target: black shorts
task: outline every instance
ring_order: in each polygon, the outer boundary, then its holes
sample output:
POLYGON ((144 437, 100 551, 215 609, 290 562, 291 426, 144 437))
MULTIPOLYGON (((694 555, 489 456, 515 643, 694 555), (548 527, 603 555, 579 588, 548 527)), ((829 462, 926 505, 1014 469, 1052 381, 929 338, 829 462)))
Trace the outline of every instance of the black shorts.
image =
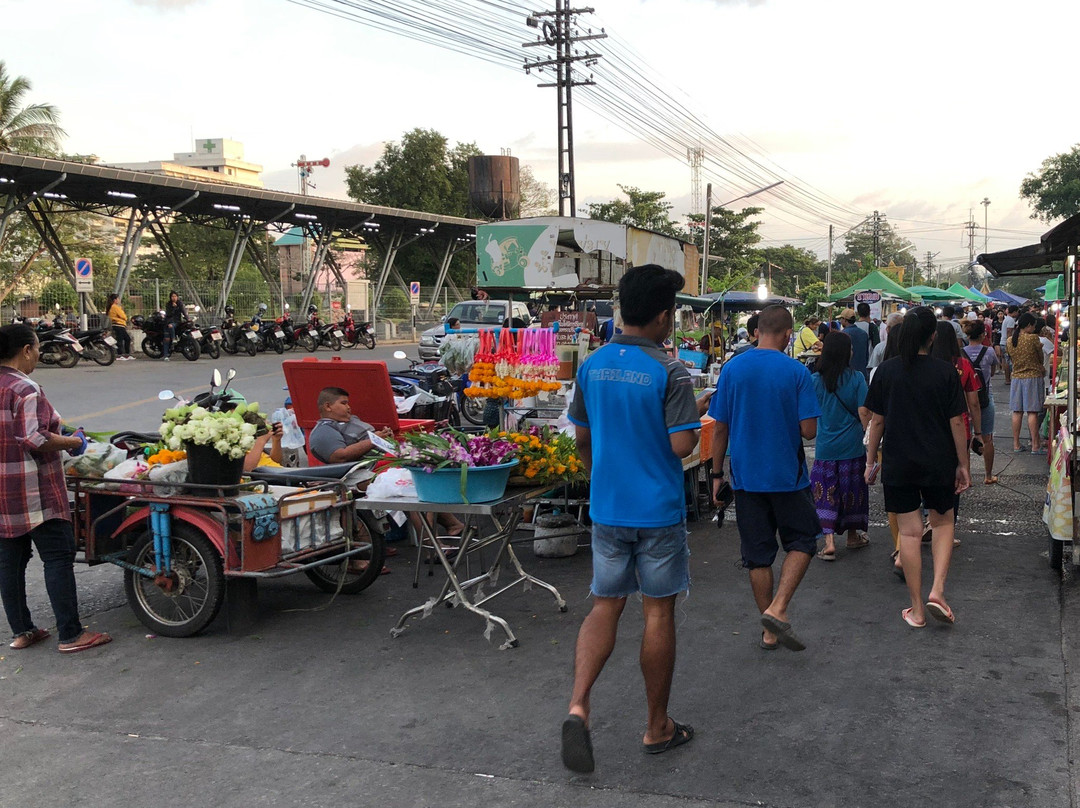
POLYGON ((955 485, 943 486, 905 486, 883 485, 884 503, 887 512, 901 514, 913 512, 921 508, 932 509, 940 514, 945 514, 954 507, 956 499, 955 494, 955 485))
POLYGON ((816 551, 817 538, 822 534, 810 487, 795 492, 752 492, 735 490, 736 521, 740 535, 743 567, 749 569, 771 567, 778 552, 777 536, 786 553, 796 551, 813 555, 816 551))

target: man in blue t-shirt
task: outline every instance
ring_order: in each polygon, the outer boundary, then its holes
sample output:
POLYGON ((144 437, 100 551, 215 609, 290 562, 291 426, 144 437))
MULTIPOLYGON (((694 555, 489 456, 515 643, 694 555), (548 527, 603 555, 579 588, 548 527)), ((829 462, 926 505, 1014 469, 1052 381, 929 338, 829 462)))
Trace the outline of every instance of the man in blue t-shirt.
POLYGON ((761 313, 758 325, 758 348, 732 359, 723 367, 708 414, 715 419, 713 446, 714 499, 718 499, 724 476, 723 464, 730 445, 731 484, 734 494, 743 565, 747 570, 764 629, 760 643, 762 649, 773 650, 779 644, 796 651, 806 647, 795 635, 787 618, 788 605, 813 556, 820 531, 802 445, 815 437, 820 410, 809 371, 799 362, 783 354, 794 330, 791 314, 781 306, 770 306, 761 313), (786 552, 778 586, 774 594, 772 566, 777 553, 777 535, 786 552))
POLYGON ((840 317, 843 326, 842 331, 851 338, 852 346, 852 357, 850 361, 850 366, 853 370, 862 374, 864 378, 868 378, 868 367, 871 348, 871 340, 868 332, 859 327, 857 314, 853 309, 847 308, 842 311, 840 317))
POLYGON ((644 751, 655 755, 690 741, 694 729, 672 720, 666 713, 675 659, 675 601, 678 593, 690 587, 682 462, 697 445, 700 416, 690 377, 682 363, 656 347, 671 333, 677 291, 683 287, 682 275, 652 264, 629 270, 618 283, 623 332, 587 359, 580 367, 569 417, 575 425, 577 448, 591 477, 590 514, 592 519, 593 605, 580 630, 576 646, 574 683, 568 716, 562 726, 562 754, 564 765, 577 772, 592 772, 594 763, 588 725, 591 690, 614 647, 618 623, 628 596, 641 592, 645 620, 640 657, 648 704, 648 719, 643 741, 644 751))

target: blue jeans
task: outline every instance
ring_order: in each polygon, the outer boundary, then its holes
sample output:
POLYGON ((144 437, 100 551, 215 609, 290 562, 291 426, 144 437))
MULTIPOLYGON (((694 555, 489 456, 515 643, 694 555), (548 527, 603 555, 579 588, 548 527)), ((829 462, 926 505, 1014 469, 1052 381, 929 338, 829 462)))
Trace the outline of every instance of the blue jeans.
POLYGON ((163 336, 163 358, 167 358, 170 356, 173 342, 175 338, 176 328, 176 323, 166 323, 164 327, 163 336))
POLYGON ((35 628, 27 603, 26 592, 26 568, 32 556, 31 542, 36 546, 43 563, 46 588, 53 611, 61 643, 71 642, 83 633, 83 628, 78 612, 77 594, 73 566, 75 555, 75 542, 70 521, 55 519, 44 522, 29 533, 15 538, 0 538, 0 593, 7 619, 14 635, 19 635, 35 628))

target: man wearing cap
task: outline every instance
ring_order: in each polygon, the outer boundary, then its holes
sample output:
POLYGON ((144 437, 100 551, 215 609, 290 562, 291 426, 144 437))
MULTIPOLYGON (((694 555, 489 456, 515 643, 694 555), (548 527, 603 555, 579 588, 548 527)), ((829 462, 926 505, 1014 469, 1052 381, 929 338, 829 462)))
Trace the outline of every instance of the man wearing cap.
POLYGON ((852 357, 850 361, 851 369, 864 375, 864 377, 868 376, 868 368, 870 353, 870 335, 857 325, 858 317, 855 310, 846 307, 840 314, 840 319, 843 326, 842 331, 850 337, 852 344, 852 357))

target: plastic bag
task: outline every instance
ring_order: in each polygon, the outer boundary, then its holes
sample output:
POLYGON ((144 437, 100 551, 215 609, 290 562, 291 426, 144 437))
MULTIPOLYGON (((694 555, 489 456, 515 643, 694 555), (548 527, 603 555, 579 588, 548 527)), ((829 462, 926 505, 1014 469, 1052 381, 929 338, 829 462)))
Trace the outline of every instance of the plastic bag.
POLYGON ((303 432, 299 427, 293 410, 282 407, 274 411, 270 417, 271 422, 278 422, 282 424, 283 430, 281 444, 283 449, 299 449, 305 447, 305 438, 303 432))
POLYGON ((373 499, 402 498, 416 497, 417 493, 409 470, 395 467, 380 473, 369 485, 366 492, 367 497, 373 499))
MULTIPOLYGON (((146 476, 148 480, 184 483, 188 481, 188 461, 186 459, 177 462, 156 465, 150 468, 146 476)), ((165 496, 172 496, 181 492, 181 488, 169 486, 154 486, 149 488, 155 494, 165 496)))
MULTIPOLYGON (((104 479, 117 481, 122 480, 133 480, 145 474, 149 467, 145 461, 140 456, 126 460, 104 473, 104 479)), ((140 493, 142 488, 135 484, 120 484, 117 489, 122 493, 140 493)))
POLYGON ((110 470, 125 461, 127 453, 118 447, 106 443, 90 441, 84 453, 76 457, 67 456, 64 461, 65 473, 74 470, 75 474, 82 477, 101 478, 110 470))

